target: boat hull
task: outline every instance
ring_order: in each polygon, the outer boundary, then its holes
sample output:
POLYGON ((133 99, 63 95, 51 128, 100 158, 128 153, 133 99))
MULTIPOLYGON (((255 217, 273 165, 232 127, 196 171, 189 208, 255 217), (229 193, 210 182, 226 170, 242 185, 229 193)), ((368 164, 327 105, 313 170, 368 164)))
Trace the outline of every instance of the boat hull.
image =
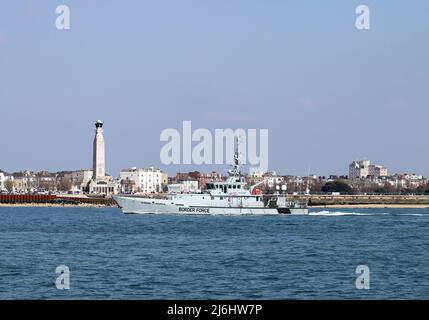
POLYGON ((166 200, 132 197, 114 196, 113 198, 121 209, 123 213, 128 214, 173 214, 196 215, 277 215, 281 214, 302 215, 308 214, 308 208, 283 208, 279 209, 275 208, 257 207, 224 207, 202 206, 190 206, 170 204, 166 200))

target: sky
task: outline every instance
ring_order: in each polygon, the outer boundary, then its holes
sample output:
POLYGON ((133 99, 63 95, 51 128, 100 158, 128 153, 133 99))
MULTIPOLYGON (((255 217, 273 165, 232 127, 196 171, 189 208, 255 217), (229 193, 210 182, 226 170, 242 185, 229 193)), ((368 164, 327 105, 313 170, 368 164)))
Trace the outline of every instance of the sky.
POLYGON ((0 1, 0 169, 9 172, 27 169, 52 171, 91 168, 94 122, 99 119, 104 122, 107 172, 117 177, 122 168, 155 166, 170 172, 224 170, 224 166, 165 165, 160 162, 160 151, 165 142, 160 142, 160 134, 166 127, 181 130, 183 121, 191 120, 193 128, 221 128, 269 129, 269 168, 283 174, 307 175, 309 169, 317 175, 347 174, 350 161, 362 158, 387 166, 390 172, 420 173, 429 176, 429 145, 427 141, 429 109, 429 2, 425 0, 408 2, 395 0, 359 1, 331 0, 327 1, 235 0, 68 1, 64 0, 28 1, 0 1), (55 8, 62 3, 70 7, 70 30, 57 30, 55 8), (370 9, 370 30, 357 30, 355 7, 365 3, 370 9))

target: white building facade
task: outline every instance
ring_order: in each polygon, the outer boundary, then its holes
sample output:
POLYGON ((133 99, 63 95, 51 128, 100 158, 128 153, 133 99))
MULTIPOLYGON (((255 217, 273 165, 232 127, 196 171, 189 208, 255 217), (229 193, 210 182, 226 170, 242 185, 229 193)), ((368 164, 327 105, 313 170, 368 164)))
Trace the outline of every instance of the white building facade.
POLYGON ((369 160, 359 160, 357 161, 353 161, 349 166, 349 179, 354 180, 367 178, 368 176, 375 177, 388 177, 388 171, 386 167, 379 165, 372 165, 369 160))
POLYGON ((384 166, 376 165, 369 165, 368 170, 369 176, 378 177, 387 177, 388 175, 388 170, 384 166))
POLYGON ((365 178, 369 175, 369 171, 370 161, 368 160, 360 160, 358 161, 353 161, 349 166, 349 179, 354 180, 358 179, 365 178))
POLYGON ((36 185, 37 183, 35 174, 31 171, 29 170, 25 170, 27 171, 17 172, 12 174, 13 178, 11 179, 13 182, 13 191, 21 193, 34 192, 38 189, 36 189, 36 185))
POLYGON ((154 167, 144 168, 137 168, 135 167, 133 168, 121 170, 120 176, 121 190, 122 193, 133 193, 137 192, 146 193, 155 193, 162 192, 164 187, 168 182, 168 176, 164 172, 159 169, 154 167))
POLYGON ((408 188, 412 189, 416 188, 420 186, 425 186, 427 183, 427 179, 421 175, 412 174, 406 174, 408 173, 403 174, 395 174, 389 182, 390 184, 396 187, 404 188, 408 188))
POLYGON ((3 191, 5 191, 6 187, 5 189, 5 183, 6 179, 4 173, 2 172, 0 172, 0 192, 3 191))

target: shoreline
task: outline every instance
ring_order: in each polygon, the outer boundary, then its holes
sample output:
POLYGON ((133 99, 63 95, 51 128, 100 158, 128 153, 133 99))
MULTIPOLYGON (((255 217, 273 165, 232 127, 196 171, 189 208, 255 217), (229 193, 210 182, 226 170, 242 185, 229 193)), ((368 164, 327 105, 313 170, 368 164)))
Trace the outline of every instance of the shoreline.
MULTIPOLYGON (((317 209, 329 208, 348 209, 358 208, 369 209, 388 208, 411 209, 429 209, 429 204, 331 204, 327 205, 316 205, 307 207, 310 209, 314 208, 317 209)), ((118 208, 117 205, 91 204, 86 203, 74 204, 63 204, 41 203, 0 203, 0 208, 5 207, 41 207, 50 208, 48 207, 57 208, 118 208)))
POLYGON ((5 207, 42 207, 49 208, 47 207, 60 208, 118 208, 118 206, 114 205, 92 204, 85 203, 75 204, 61 204, 41 203, 0 203, 0 208, 5 207))
POLYGON ((429 208, 429 204, 332 204, 330 205, 319 205, 309 206, 309 210, 311 208, 344 208, 342 209, 351 208, 364 208, 368 209, 387 208, 392 208, 411 209, 420 208, 422 209, 429 208))

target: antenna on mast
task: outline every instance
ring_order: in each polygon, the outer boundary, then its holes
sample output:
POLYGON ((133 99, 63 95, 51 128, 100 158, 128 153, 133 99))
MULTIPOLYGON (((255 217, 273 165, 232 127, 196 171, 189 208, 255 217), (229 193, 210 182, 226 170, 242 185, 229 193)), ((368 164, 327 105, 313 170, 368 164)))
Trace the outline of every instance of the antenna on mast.
POLYGON ((307 179, 307 183, 306 190, 305 194, 308 195, 310 194, 310 165, 308 166, 307 179))
POLYGON ((240 168, 240 157, 239 146, 241 142, 240 136, 237 136, 233 139, 235 140, 234 147, 235 145, 234 162, 231 169, 228 171, 230 175, 236 177, 241 175, 240 168))

